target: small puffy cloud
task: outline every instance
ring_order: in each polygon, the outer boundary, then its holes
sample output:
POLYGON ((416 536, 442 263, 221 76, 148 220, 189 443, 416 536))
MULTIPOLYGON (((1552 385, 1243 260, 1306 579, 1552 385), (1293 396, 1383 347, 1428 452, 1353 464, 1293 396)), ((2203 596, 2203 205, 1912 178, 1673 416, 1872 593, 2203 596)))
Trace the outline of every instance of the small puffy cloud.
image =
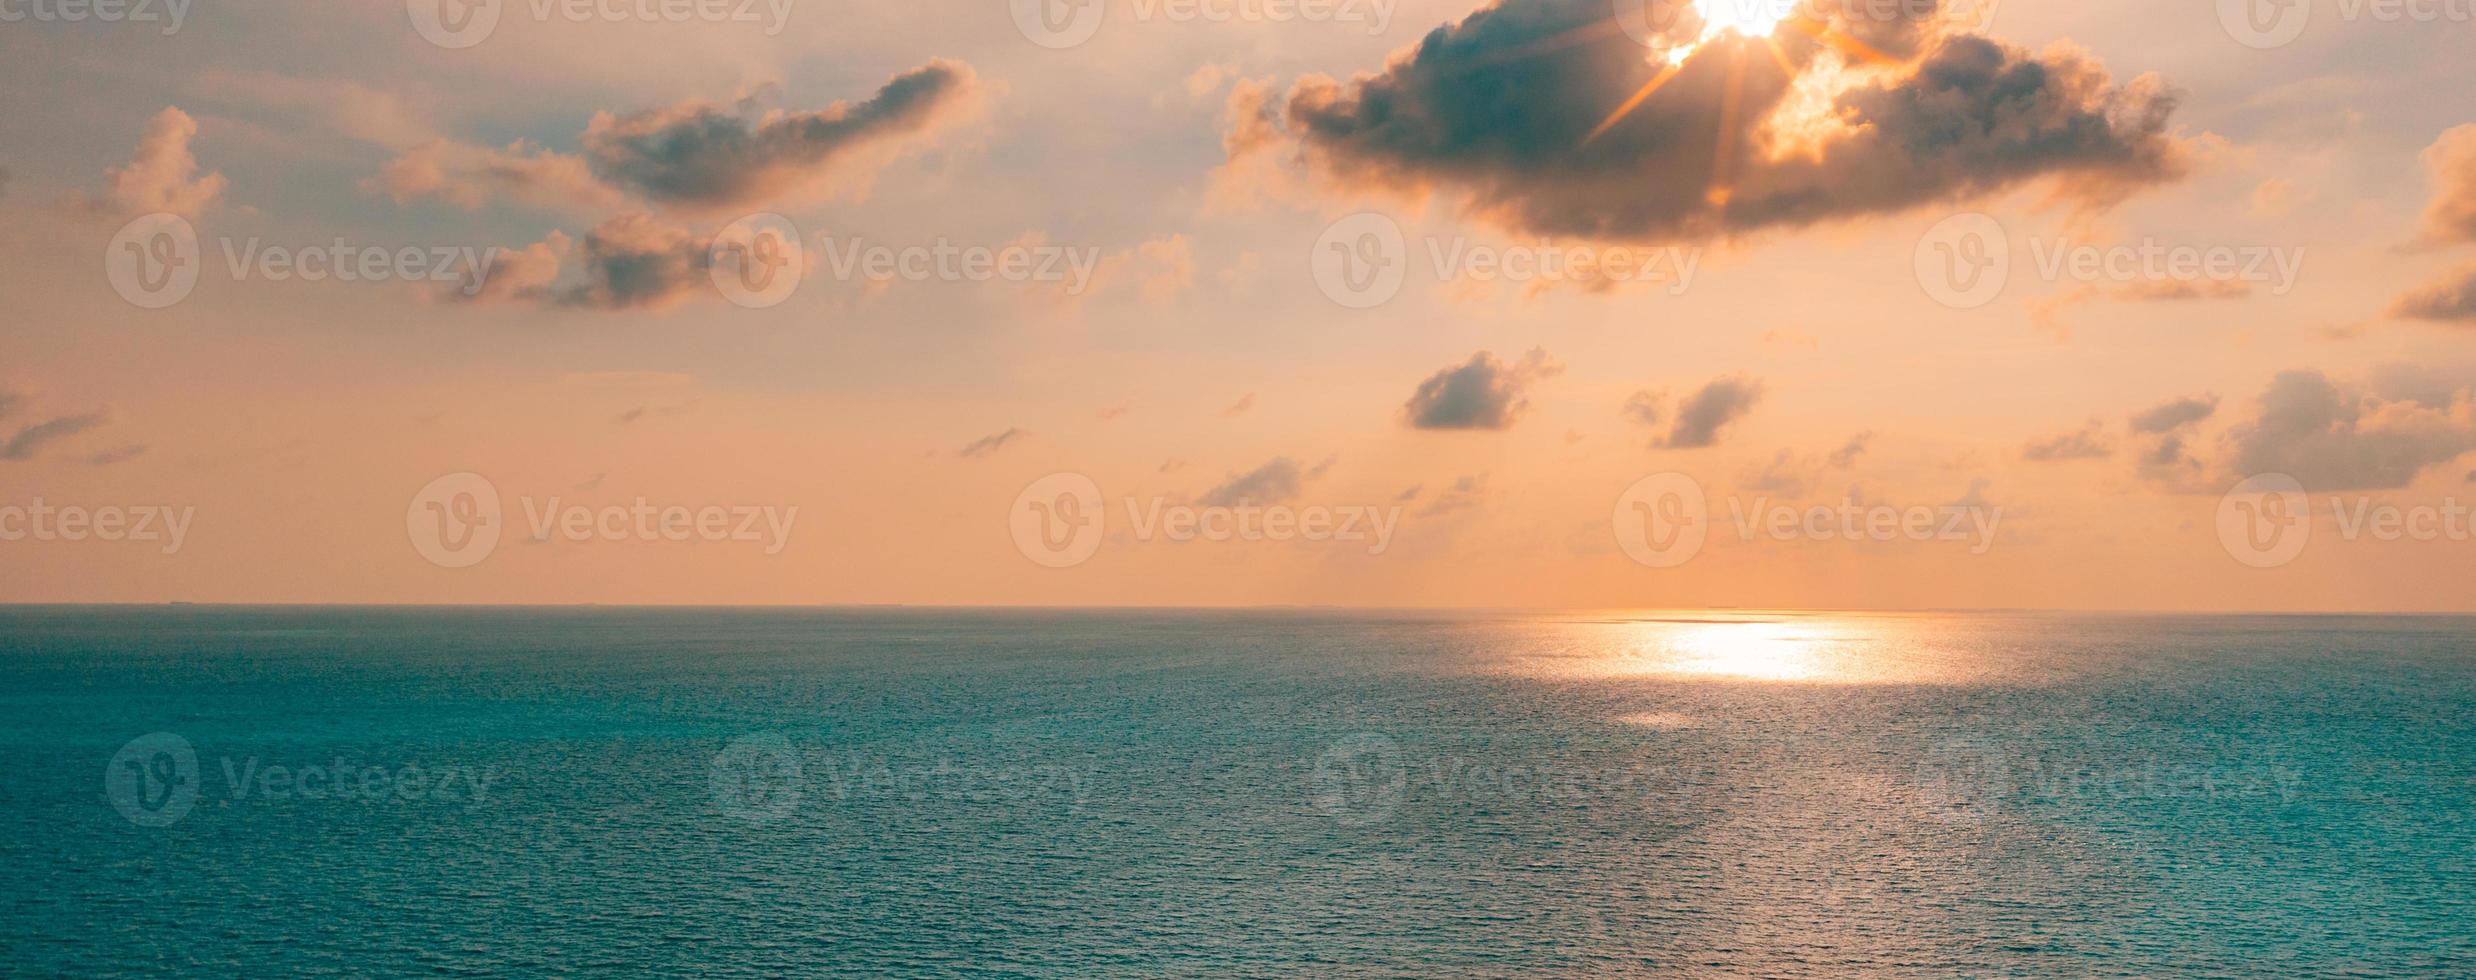
MULTIPOLYGON (((1487 490, 1487 475, 1483 473, 1459 477, 1448 487, 1436 495, 1420 512, 1422 516, 1434 517, 1458 511, 1476 508, 1484 503, 1487 490)), ((1401 502, 1407 502, 1409 498, 1404 496, 1401 502)))
POLYGON ((710 288, 711 236, 696 234, 639 212, 609 219, 574 243, 558 231, 533 245, 497 253, 478 287, 468 280, 439 291, 442 298, 478 302, 528 302, 558 307, 599 310, 660 310, 674 307, 710 288), (572 259, 578 274, 561 278, 572 259))
POLYGON ((752 205, 815 184, 833 166, 863 148, 931 127, 976 86, 973 71, 959 62, 938 60, 893 77, 871 97, 856 103, 840 102, 809 112, 770 112, 753 117, 739 110, 705 102, 690 102, 629 115, 597 114, 583 135, 583 158, 595 176, 654 201, 708 207, 752 205))
POLYGON ((1281 503, 1295 498, 1302 490, 1304 476, 1300 464, 1287 457, 1278 457, 1250 472, 1230 475, 1223 483, 1210 489, 1200 498, 1199 503, 1208 507, 1225 507, 1243 504, 1268 505, 1281 503))
POLYGON ((103 425, 108 419, 108 412, 99 412, 56 417, 19 428, 12 436, 0 444, 0 460, 21 461, 33 459, 47 446, 103 425))
POLYGON ((2445 132, 2422 155, 2433 190, 2433 197, 2424 213, 2422 237, 2428 243, 2476 243, 2476 124, 2457 126, 2445 132))
POLYGON ((2090 57, 2060 44, 2037 54, 1986 37, 1949 32, 1930 5, 1916 18, 1845 17, 1829 4, 1824 15, 1882 57, 1845 73, 1841 49, 1788 29, 1766 40, 1723 37, 1693 52, 1669 77, 1665 61, 1620 30, 1605 0, 1498 0, 1394 53, 1380 70, 1345 81, 1311 74, 1249 116, 1235 98, 1227 143, 1233 158, 1287 140, 1317 179, 1339 188, 1397 193, 1446 192, 1478 216, 1519 232, 1610 240, 1700 240, 1890 213, 1921 205, 1983 197, 2045 180, 2061 198, 2098 205, 2184 174, 2191 149, 2169 130, 2178 99, 2161 79, 2147 75, 2119 85, 2090 57), (1723 187, 1715 187, 1714 159, 1733 161, 1723 187))
POLYGON ((1869 431, 1856 434, 1839 449, 1830 454, 1827 461, 1832 468, 1844 469, 1853 465, 1868 449, 1875 435, 1869 431))
POLYGON ((119 219, 160 212, 194 219, 218 202, 226 187, 226 180, 218 173, 198 175, 199 165, 189 146, 200 130, 196 121, 176 107, 166 107, 149 122, 131 162, 107 171, 105 191, 71 202, 83 210, 119 219))
POLYGON ((977 458, 993 453, 1019 438, 1029 434, 1025 430, 1015 427, 1011 427, 1006 430, 976 439, 966 444, 957 451, 962 458, 977 458))
POLYGON ((1508 429, 1528 407, 1527 390, 1534 381, 1561 373, 1562 365, 1555 363, 1544 349, 1532 349, 1517 363, 1503 362, 1487 351, 1478 352, 1462 365, 1446 368, 1422 381, 1403 409, 1410 424, 1419 429, 1491 430, 1508 429))
POLYGON ((2195 397, 2175 399, 2134 415, 2129 420, 2132 432, 2144 434, 2164 434, 2204 421, 2214 413, 2220 401, 2214 394, 2195 397))
POLYGON ((2299 369, 2278 374, 2258 401, 2257 417, 2237 425, 2228 435, 2234 474, 2285 473, 2316 491, 2391 489, 2407 486, 2426 468, 2445 463, 2476 447, 2476 405, 2466 387, 2453 392, 2449 403, 2435 404, 2430 393, 2404 398, 2388 398, 2342 387, 2317 370, 2299 369))
POLYGON ((1233 417, 1245 414, 1255 408, 1257 396, 1253 391, 1241 396, 1238 400, 1223 410, 1221 414, 1226 417, 1233 417))
MULTIPOLYGON (((1655 445, 1675 449, 1705 448, 1716 444, 1722 430, 1751 411, 1763 393, 1763 384, 1755 379, 1739 376, 1714 380, 1683 400, 1676 409, 1670 430, 1655 445)), ((1654 396, 1646 392, 1636 394, 1628 404, 1628 412, 1639 420, 1655 422, 1658 417, 1654 396)))
POLYGON ((2469 265, 2397 299, 2390 311, 2391 316, 2455 324, 2476 324, 2476 265, 2469 265))
POLYGON ((1833 471, 1848 470, 1862 456, 1872 441, 1873 433, 1857 434, 1841 447, 1827 454, 1799 454, 1790 450, 1781 450, 1767 463, 1746 469, 1737 481, 1743 489, 1795 498, 1805 496, 1833 471))
POLYGON ((2096 419, 2092 419, 2081 429, 2032 442, 2022 450, 2022 458, 2029 461, 2044 462, 2102 458, 2111 455, 2112 450, 2105 440, 2103 423, 2096 419))

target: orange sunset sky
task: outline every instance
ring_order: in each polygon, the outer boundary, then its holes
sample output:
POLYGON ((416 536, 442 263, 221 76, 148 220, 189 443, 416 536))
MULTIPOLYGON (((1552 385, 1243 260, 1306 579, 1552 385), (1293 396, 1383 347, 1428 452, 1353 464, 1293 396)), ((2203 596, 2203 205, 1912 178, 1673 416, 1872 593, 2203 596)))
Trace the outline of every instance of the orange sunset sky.
POLYGON ((2459 500, 2476 501, 2476 25, 2439 2, 2424 21, 2312 2, 2299 25, 2246 3, 2009 2, 1612 4, 1603 0, 1366 0, 1293 6, 1228 3, 566 4, 453 0, 233 6, 160 1, 108 18, 23 2, 0 28, 0 318, 0 600, 26 602, 667 603, 2472 610, 2476 536, 2459 500), (1362 516, 1384 535, 1178 540, 1156 517, 1239 512, 1362 516), (1815 509, 1965 518, 1957 537, 1804 527, 1815 509), (58 509, 179 516, 180 540, 64 532, 58 509), (2229 513, 2310 538, 2270 561, 2247 551, 2229 513), (2302 515, 2228 492, 2264 474, 2292 480, 2302 515), (669 510, 723 512, 732 531, 664 533, 669 510), (485 556, 439 545, 485 515, 500 538, 485 556), (1684 516, 1704 540, 1684 557, 1650 521, 1684 516), (1650 477, 1693 489, 1625 516, 1650 477), (644 502, 655 529, 597 523, 644 502), (1785 507, 1799 527, 1775 534, 1758 517, 1785 507), (1088 485, 1101 513, 1065 504, 1088 485))

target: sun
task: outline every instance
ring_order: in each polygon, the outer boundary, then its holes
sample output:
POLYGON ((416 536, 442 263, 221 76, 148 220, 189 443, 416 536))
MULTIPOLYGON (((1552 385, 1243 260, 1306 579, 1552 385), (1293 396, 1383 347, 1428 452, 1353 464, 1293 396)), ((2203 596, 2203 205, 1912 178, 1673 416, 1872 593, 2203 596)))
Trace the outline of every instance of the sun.
POLYGON ((1795 9, 1796 0, 1694 0, 1702 16, 1704 29, 1696 45, 1708 42, 1723 33, 1732 32, 1747 38, 1768 38, 1795 9))

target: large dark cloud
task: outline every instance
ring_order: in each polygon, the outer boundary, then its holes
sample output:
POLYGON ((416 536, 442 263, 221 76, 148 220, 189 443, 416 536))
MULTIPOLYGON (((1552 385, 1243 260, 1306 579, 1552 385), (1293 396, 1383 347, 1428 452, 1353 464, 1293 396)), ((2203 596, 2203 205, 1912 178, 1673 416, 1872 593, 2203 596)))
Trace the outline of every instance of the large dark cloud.
POLYGON ((1562 369, 1540 348, 1528 352, 1519 363, 1505 363, 1486 351, 1477 353, 1465 364, 1439 371, 1421 383, 1403 409, 1412 426, 1424 429, 1502 429, 1510 427, 1527 406, 1526 390, 1532 381, 1559 373, 1562 369))
POLYGON ((2316 491, 2402 488, 2426 468, 2447 462, 2476 447, 2476 419, 2471 419, 2470 391, 2453 392, 2448 403, 2436 403, 2437 393, 2395 388, 2372 394, 2343 388, 2315 369, 2286 371, 2275 377, 2260 399, 2258 416, 2231 431, 2232 466, 2238 475, 2284 473, 2316 491))
POLYGON ((839 102, 814 112, 772 113, 756 119, 712 103, 690 103, 618 117, 598 114, 583 135, 584 158, 595 176, 656 201, 721 206, 759 202, 778 191, 810 181, 823 168, 856 148, 927 127, 973 85, 973 73, 961 63, 939 60, 892 78, 869 99, 856 103, 839 102))
MULTIPOLYGON (((1232 152, 1256 152, 1268 120, 1283 128, 1315 171, 1344 186, 1448 190, 1481 215, 1525 232, 1613 239, 1687 239, 1841 219, 2000 191, 2037 178, 2056 177, 2067 196, 2101 201, 2181 174, 2184 150, 2168 129, 2177 100, 2152 76, 2118 87, 2097 63, 2063 48, 2036 54, 1980 36, 1939 34, 1918 22, 1881 25, 1860 38, 1885 56, 1798 126, 1773 126, 1774 112, 1790 98, 1792 81, 1762 44, 1726 35, 1692 55, 1674 78, 1594 139, 1593 132, 1662 70, 1657 56, 1616 27, 1606 0, 1504 0, 1432 32, 1380 71, 1344 82, 1318 75, 1300 79, 1287 96, 1233 122, 1232 152), (1726 200, 1711 193, 1718 159, 1729 159, 1726 200), (1736 112, 1727 110, 1729 77, 1742 65, 1736 112)), ((1815 69, 1833 46, 1785 28, 1774 36, 1788 65, 1801 74, 1815 69)))

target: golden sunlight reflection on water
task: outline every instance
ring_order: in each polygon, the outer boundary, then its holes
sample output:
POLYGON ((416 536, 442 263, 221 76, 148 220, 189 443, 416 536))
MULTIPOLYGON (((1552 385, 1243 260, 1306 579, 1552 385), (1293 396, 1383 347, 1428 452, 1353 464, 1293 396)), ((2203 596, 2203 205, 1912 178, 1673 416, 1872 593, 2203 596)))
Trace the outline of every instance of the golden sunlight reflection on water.
POLYGON ((1523 650, 1498 666, 1526 675, 1570 679, 1643 677, 1736 682, 1809 683, 1929 683, 1958 680, 1949 652, 1936 643, 1933 617, 1780 613, 1697 613, 1668 616, 1593 617, 1540 625, 1560 635, 1556 642, 1523 650))

